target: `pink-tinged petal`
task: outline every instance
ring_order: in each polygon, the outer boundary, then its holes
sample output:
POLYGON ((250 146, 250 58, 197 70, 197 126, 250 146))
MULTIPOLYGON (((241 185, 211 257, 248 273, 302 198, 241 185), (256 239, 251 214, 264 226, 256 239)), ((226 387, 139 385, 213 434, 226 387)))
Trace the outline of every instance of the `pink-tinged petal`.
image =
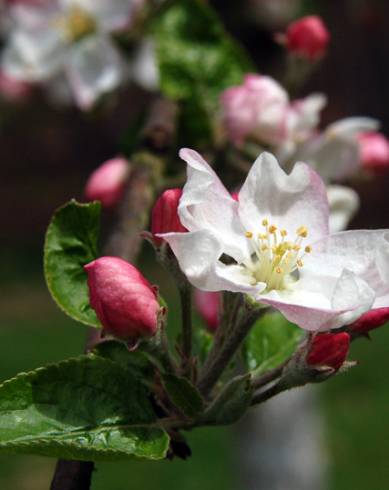
POLYGON ((176 257, 181 269, 191 283, 197 288, 208 291, 218 291, 225 290, 235 292, 244 292, 253 294, 264 289, 265 284, 259 283, 255 286, 250 285, 250 277, 244 274, 244 270, 241 266, 235 265, 224 265, 219 259, 223 252, 223 246, 212 232, 208 230, 202 230, 186 233, 171 233, 158 235, 168 242, 176 257))
POLYGON ((253 165, 239 193, 239 213, 242 221, 248 230, 255 232, 260 230, 262 219, 270 219, 270 223, 287 230, 289 235, 293 237, 297 228, 303 226, 308 227, 308 241, 314 241, 328 234, 328 225, 329 213, 327 196, 325 187, 320 177, 307 165, 303 163, 297 163, 293 169, 292 173, 288 175, 281 169, 276 159, 270 153, 262 153, 253 165))
POLYGON ((245 235, 245 231, 241 225, 238 213, 238 204, 227 191, 214 171, 197 152, 189 149, 182 149, 179 156, 188 163, 187 172, 187 181, 184 187, 178 210, 181 222, 189 231, 208 230, 217 238, 222 247, 221 253, 225 253, 240 262, 250 255, 249 245, 245 235))
POLYGON ((344 186, 335 185, 327 186, 327 193, 330 209, 330 216, 329 220, 330 232, 333 233, 345 230, 352 219, 358 210, 360 202, 358 194, 352 189, 344 186))
POLYGON ((314 331, 324 330, 341 327, 354 321, 362 314, 370 309, 374 301, 375 293, 365 281, 349 271, 345 270, 340 276, 324 277, 319 274, 302 279, 297 283, 294 291, 272 291, 257 296, 257 300, 263 303, 268 304, 279 310, 290 321, 298 325, 305 330, 314 331))
POLYGON ((82 110, 89 110, 100 97, 118 87, 123 77, 123 67, 119 52, 117 50, 109 39, 103 36, 90 36, 78 43, 70 50, 67 61, 67 74, 77 103, 82 110))

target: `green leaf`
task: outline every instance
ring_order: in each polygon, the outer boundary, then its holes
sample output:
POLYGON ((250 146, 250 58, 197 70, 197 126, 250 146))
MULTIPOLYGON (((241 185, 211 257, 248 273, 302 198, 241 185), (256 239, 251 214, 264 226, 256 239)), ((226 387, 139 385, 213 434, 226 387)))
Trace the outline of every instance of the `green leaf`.
POLYGON ((210 6, 201 0, 176 0, 158 16, 153 26, 153 33, 156 43, 160 76, 161 90, 169 98, 183 102, 182 108, 185 115, 184 128, 180 128, 187 138, 191 135, 201 141, 211 130, 213 116, 218 104, 220 93, 225 89, 233 85, 241 83, 244 74, 255 69, 243 50, 229 35, 225 30, 217 15, 210 6))
POLYGON ((250 374, 246 374, 234 378, 224 386, 220 393, 207 409, 204 415, 201 419, 201 423, 205 425, 226 425, 234 423, 242 417, 249 407, 252 399, 253 391, 250 374))
POLYGON ((118 364, 127 370, 130 370, 132 375, 136 377, 138 381, 150 387, 154 380, 154 373, 155 371, 147 356, 139 349, 131 352, 124 343, 113 340, 108 340, 103 342, 102 342, 96 346, 93 352, 98 356, 109 359, 118 364))
POLYGON ((196 387, 191 384, 186 378, 170 374, 163 374, 162 379, 164 387, 172 403, 185 415, 191 418, 195 417, 204 409, 204 403, 202 398, 196 387))
POLYGON ((281 314, 275 313, 268 313, 263 317, 257 321, 246 340, 244 347, 244 355, 248 369, 257 375, 274 368, 278 366, 290 357, 295 351, 304 334, 303 330, 288 321, 281 314))
POLYGON ((0 385, 0 451, 30 453, 67 459, 94 460, 113 460, 133 458, 160 459, 165 457, 168 445, 168 438, 165 432, 157 426, 155 415, 148 398, 149 392, 129 370, 110 360, 91 355, 87 355, 20 375, 0 385))
POLYGON ((87 282, 87 275, 82 266, 97 258, 97 243, 100 224, 101 204, 97 202, 82 204, 72 200, 57 210, 52 219, 47 230, 44 249, 44 263, 45 277, 50 293, 59 307, 72 318, 88 325, 100 327, 100 323, 89 303, 89 296, 87 282))

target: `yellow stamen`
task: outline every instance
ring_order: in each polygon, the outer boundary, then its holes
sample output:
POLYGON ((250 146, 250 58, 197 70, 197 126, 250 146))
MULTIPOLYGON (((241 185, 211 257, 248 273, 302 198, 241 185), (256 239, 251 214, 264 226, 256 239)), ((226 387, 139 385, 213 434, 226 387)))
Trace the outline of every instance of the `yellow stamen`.
POLYGON ((303 261, 300 259, 299 258, 296 262, 298 267, 303 267, 303 261))
POLYGON ((308 229, 304 226, 300 226, 296 231, 297 235, 301 237, 306 238, 308 235, 308 229))
POLYGON ((282 237, 286 237, 287 235, 287 231, 284 229, 283 228, 280 232, 280 233, 282 237))
POLYGON ((312 247, 310 246, 306 246, 304 250, 305 250, 306 253, 311 253, 312 251, 312 247))
POLYGON ((277 274, 282 274, 283 272, 282 268, 281 267, 277 267, 275 270, 277 274))
POLYGON ((277 227, 275 225, 271 225, 269 228, 269 233, 273 234, 277 231, 277 227))
POLYGON ((245 234, 246 238, 252 239, 251 238, 253 237, 253 233, 251 231, 247 231, 245 234))
POLYGON ((268 226, 268 220, 267 219, 263 219, 262 221, 262 225, 264 226, 268 226))

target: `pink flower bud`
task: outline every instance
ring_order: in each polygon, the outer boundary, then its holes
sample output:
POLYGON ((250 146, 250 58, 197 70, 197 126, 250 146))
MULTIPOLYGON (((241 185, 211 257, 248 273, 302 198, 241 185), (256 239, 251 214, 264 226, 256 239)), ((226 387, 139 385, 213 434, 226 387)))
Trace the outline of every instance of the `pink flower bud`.
POLYGON ((11 102, 22 102, 30 96, 32 90, 32 86, 27 82, 13 78, 8 75, 4 72, 0 70, 0 95, 5 99, 11 102))
POLYGON ((389 140, 382 134, 377 132, 361 133, 358 138, 360 147, 360 154, 361 162, 364 168, 369 171, 376 174, 381 174, 389 170, 389 140))
POLYGON ((353 333, 363 334, 367 334, 371 330, 380 327, 389 321, 389 307, 384 307, 368 311, 352 324, 348 326, 349 331, 353 333))
POLYGON ((349 350, 350 342, 350 335, 344 331, 340 333, 325 333, 316 335, 313 340, 306 358, 307 364, 311 366, 327 366, 331 367, 336 371, 341 367, 346 359, 349 350))
POLYGON ((314 61, 322 57, 325 52, 330 39, 330 35, 321 18, 317 16, 306 16, 290 24, 286 32, 286 45, 289 52, 294 53, 300 56, 314 61))
POLYGON ((97 200, 101 201, 102 205, 107 208, 115 206, 121 198, 125 187, 125 183, 129 172, 129 162, 124 158, 118 157, 107 161, 99 167, 90 175, 85 188, 85 195, 88 200, 97 200))
POLYGON ((285 130, 285 118, 289 102, 288 96, 285 90, 274 80, 270 77, 252 74, 248 74, 241 85, 232 87, 224 91, 221 96, 221 103, 223 110, 223 114, 224 124, 230 138, 236 145, 240 145, 249 136, 253 136, 262 142, 272 144, 276 144, 283 138, 285 130))
POLYGON ((137 269, 129 263, 118 257, 102 257, 88 264, 84 267, 87 272, 90 298, 90 303, 106 332, 120 339, 129 341, 142 337, 153 336, 157 330, 158 313, 160 308, 155 290, 137 269))
POLYGON ((214 332, 217 328, 219 324, 219 311, 221 300, 221 296, 220 292, 212 292, 195 289, 194 294, 194 298, 196 307, 202 317, 206 323, 210 331, 214 332))
POLYGON ((152 210, 151 223, 151 229, 156 244, 160 245, 164 240, 155 236, 156 234, 174 232, 187 232, 186 228, 181 223, 178 214, 178 206, 182 193, 182 189, 177 188, 164 191, 162 195, 157 200, 152 210))

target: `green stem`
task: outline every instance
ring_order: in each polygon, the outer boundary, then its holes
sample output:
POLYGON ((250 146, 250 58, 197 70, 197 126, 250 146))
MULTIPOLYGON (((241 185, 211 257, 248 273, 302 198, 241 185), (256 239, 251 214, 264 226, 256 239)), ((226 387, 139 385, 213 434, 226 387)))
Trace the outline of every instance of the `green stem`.
POLYGON ((180 286, 179 291, 181 303, 182 332, 182 371, 186 376, 190 377, 191 371, 192 342, 192 292, 189 284, 185 283, 180 286))
POLYGON ((198 388, 204 397, 208 395, 215 385, 226 367, 229 363, 239 348, 242 342, 258 318, 262 315, 264 310, 260 309, 246 310, 246 313, 241 320, 229 333, 224 340, 219 351, 217 352, 218 348, 212 349, 208 357, 203 369, 202 375, 198 384, 198 388))

